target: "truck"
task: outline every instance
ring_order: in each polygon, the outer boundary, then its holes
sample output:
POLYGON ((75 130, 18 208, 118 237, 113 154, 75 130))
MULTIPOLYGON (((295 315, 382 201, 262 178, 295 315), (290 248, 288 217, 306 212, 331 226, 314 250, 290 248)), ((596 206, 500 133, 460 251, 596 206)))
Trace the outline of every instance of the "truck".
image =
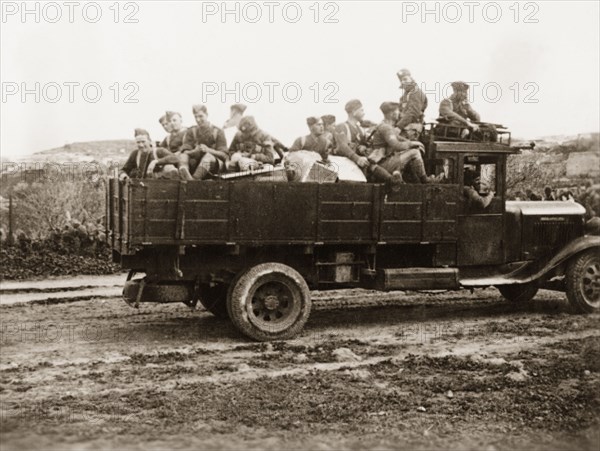
POLYGON ((449 138, 429 129, 425 157, 429 172, 444 175, 440 183, 417 184, 407 183, 391 187, 378 183, 351 183, 289 182, 279 177, 184 181, 155 179, 107 180, 106 227, 113 260, 129 271, 123 292, 124 301, 136 308, 143 302, 182 302, 193 308, 199 303, 217 317, 229 318, 243 334, 257 341, 286 340, 301 332, 311 312, 311 290, 362 288, 374 290, 451 290, 496 287, 504 298, 515 303, 532 300, 540 288, 565 292, 573 312, 588 313, 600 311, 600 236, 586 232, 583 206, 573 202, 506 201, 507 157, 521 151, 500 137, 491 142, 469 142, 459 133, 449 138), (487 207, 471 203, 466 195, 465 173, 471 171, 486 181, 491 198, 487 207))

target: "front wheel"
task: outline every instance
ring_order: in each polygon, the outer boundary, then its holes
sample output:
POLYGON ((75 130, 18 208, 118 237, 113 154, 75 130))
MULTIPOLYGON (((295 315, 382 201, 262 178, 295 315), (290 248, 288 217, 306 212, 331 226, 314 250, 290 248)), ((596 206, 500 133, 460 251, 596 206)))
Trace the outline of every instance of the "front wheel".
POLYGON ((566 275, 567 287, 567 297, 573 309, 579 313, 591 313, 600 311, 600 249, 590 249, 573 258, 568 266, 566 275))
POLYGON ((538 291, 538 286, 532 282, 528 282, 530 283, 520 284, 502 285, 496 286, 504 298, 511 302, 516 303, 524 303, 528 302, 534 298, 538 291))
POLYGON ((249 337, 259 341, 279 340, 292 338, 301 331, 309 316, 311 308, 311 302, 309 289, 303 277, 295 269, 280 263, 263 263, 250 268, 235 280, 227 300, 227 306, 232 322, 241 332, 249 337))

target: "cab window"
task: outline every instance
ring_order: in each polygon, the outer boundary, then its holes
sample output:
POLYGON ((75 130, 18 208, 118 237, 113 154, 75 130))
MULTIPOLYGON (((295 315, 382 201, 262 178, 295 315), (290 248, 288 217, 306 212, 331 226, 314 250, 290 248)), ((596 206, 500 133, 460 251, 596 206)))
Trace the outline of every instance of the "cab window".
POLYGON ((493 191, 495 193, 499 193, 498 172, 498 162, 496 157, 478 156, 464 156, 463 184, 466 182, 465 173, 474 174, 474 178, 477 178, 479 183, 477 188, 480 193, 483 194, 493 191))

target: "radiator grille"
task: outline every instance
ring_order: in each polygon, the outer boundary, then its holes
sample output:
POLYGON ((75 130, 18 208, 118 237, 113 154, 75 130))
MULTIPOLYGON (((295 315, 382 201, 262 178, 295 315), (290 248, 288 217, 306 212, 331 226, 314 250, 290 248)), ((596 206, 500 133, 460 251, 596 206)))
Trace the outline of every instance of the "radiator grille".
POLYGON ((554 247, 564 244, 574 238, 575 224, 571 221, 538 221, 533 222, 533 240, 535 245, 545 247, 549 246, 554 247))

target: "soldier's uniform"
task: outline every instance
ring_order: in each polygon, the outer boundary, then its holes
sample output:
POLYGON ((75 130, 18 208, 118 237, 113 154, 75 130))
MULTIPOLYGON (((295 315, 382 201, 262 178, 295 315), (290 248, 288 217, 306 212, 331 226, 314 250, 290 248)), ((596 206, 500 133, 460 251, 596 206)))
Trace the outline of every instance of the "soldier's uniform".
POLYGON ((333 142, 329 135, 325 135, 325 129, 323 120, 320 118, 311 116, 306 119, 308 127, 311 131, 310 135, 303 136, 296 139, 289 150, 291 152, 301 150, 313 151, 319 153, 323 160, 327 160, 329 154, 333 148, 333 142), (318 128, 312 128, 316 126, 318 128))
MULTIPOLYGON (((400 117, 395 126, 402 131, 409 126, 419 133, 422 131, 424 120, 424 112, 428 105, 428 101, 426 96, 414 81, 412 88, 405 90, 400 98, 399 103, 400 117)), ((410 76, 410 72, 404 69, 397 73, 399 80, 404 76, 410 76)))
POLYGON ((494 124, 480 124, 475 127, 467 122, 468 119, 472 122, 481 122, 480 116, 472 107, 467 99, 466 93, 468 89, 468 84, 461 82, 453 82, 452 86, 455 92, 448 98, 443 100, 440 105, 438 122, 445 124, 463 128, 446 130, 445 136, 450 137, 458 137, 459 132, 461 138, 468 138, 475 141, 497 142, 497 131, 494 124))
MULTIPOLYGON (((369 160, 376 163, 390 173, 401 172, 406 168, 410 169, 411 174, 408 180, 427 183, 427 178, 422 157, 419 150, 411 147, 411 142, 405 138, 400 134, 400 130, 385 120, 375 128, 372 138, 372 150, 369 155, 369 160)), ((394 110, 398 108, 398 104, 391 102, 383 102, 380 109, 386 116, 394 110)))
MULTIPOLYGON (((152 162, 160 158, 170 155, 170 152, 166 149, 160 147, 156 148, 149 148, 145 150, 136 149, 131 153, 120 171, 121 174, 125 174, 130 178, 144 178, 152 176, 152 162)), ((134 136, 137 137, 141 135, 144 135, 148 137, 148 141, 150 142, 149 133, 142 129, 135 129, 134 136)))
POLYGON ((252 116, 246 116, 241 119, 238 126, 239 130, 233 139, 229 147, 230 162, 228 164, 228 169, 233 170, 245 170, 259 165, 256 163, 274 164, 274 142, 272 137, 258 128, 254 119, 252 116))
POLYGON ((468 101, 467 96, 459 96, 458 93, 466 93, 469 88, 468 83, 458 81, 451 84, 455 92, 448 98, 443 100, 440 104, 439 111, 440 117, 437 121, 448 123, 454 125, 465 125, 463 121, 459 118, 468 119, 472 121, 479 122, 480 118, 479 114, 473 109, 468 101))
POLYGON ((333 115, 325 115, 320 117, 323 121, 325 129, 325 136, 332 141, 334 148, 335 146, 335 138, 334 134, 336 129, 336 117, 333 115))
MULTIPOLYGON (((197 147, 202 144, 211 149, 227 154, 227 148, 226 139, 223 130, 211 124, 200 126, 196 125, 188 129, 181 147, 181 151, 187 153, 190 159, 190 169, 193 174, 199 167, 203 168, 209 173, 216 174, 224 170, 227 160, 207 152, 205 152, 197 147)), ((197 178, 204 178, 199 173, 197 178)))
POLYGON ((400 135, 399 129, 386 122, 382 122, 377 127, 372 138, 372 146, 373 150, 370 154, 370 159, 378 164, 391 173, 395 171, 401 171, 402 169, 410 159, 409 154, 410 145, 408 140, 400 135))
MULTIPOLYGON (((347 121, 336 125, 335 129, 336 135, 343 139, 344 144, 336 140, 336 146, 332 154, 343 156, 358 164, 359 159, 365 156, 366 148, 366 133, 358 121, 355 122, 347 121)), ((345 107, 345 111, 350 115, 359 108, 362 108, 362 103, 357 99, 353 99, 346 103, 345 107)))
MULTIPOLYGON (((176 131, 172 131, 170 135, 165 138, 161 143, 161 147, 166 148, 173 153, 180 152, 187 129, 187 128, 183 126, 180 130, 176 131)), ((178 113, 169 111, 166 114, 167 120, 170 121, 173 116, 176 115, 182 116, 178 113)))
POLYGON ((344 134, 348 140, 349 144, 357 147, 365 142, 366 138, 366 134, 364 130, 359 123, 353 123, 346 121, 336 126, 336 132, 344 134))
POLYGON ((324 134, 320 136, 315 136, 312 134, 297 138, 292 145, 289 150, 291 152, 301 150, 307 150, 316 152, 322 154, 326 154, 333 149, 333 144, 332 140, 330 136, 324 134))
POLYGON ((167 134, 163 140, 159 143, 157 142, 158 147, 162 147, 163 148, 168 149, 170 141, 171 127, 171 126, 167 118, 167 114, 165 114, 159 118, 159 122, 167 134))
POLYGON ((458 114, 462 118, 477 122, 480 122, 480 116, 471 106, 467 99, 457 99, 455 94, 453 94, 448 98, 443 100, 440 104, 439 111, 440 117, 443 122, 455 125, 464 125, 463 123, 457 120, 454 116, 454 114, 458 114))

